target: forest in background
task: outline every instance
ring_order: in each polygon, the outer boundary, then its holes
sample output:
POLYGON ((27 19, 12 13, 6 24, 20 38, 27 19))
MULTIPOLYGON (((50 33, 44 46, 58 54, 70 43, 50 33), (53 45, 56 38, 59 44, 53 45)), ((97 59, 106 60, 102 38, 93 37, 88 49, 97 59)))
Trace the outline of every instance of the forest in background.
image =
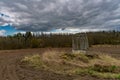
MULTIPOLYGON (((26 32, 25 34, 18 33, 12 36, 8 36, 0 37, 0 50, 13 49, 19 49, 34 48, 47 48, 45 47, 49 48, 47 47, 52 48, 61 48, 68 47, 68 48, 72 47, 72 38, 73 36, 81 34, 81 33, 74 34, 66 33, 53 34, 53 33, 48 34, 44 33, 43 32, 34 34, 30 32, 26 32)), ((85 33, 87 34, 90 46, 93 45, 104 44, 119 45, 120 43, 120 31, 102 31, 98 32, 89 32, 85 33)))

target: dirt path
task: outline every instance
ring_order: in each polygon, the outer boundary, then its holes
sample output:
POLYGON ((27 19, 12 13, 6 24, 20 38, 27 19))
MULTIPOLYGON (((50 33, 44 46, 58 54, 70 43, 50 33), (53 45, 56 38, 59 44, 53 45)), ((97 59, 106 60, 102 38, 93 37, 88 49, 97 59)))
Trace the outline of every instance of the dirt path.
POLYGON ((65 75, 61 75, 46 71, 41 70, 37 71, 36 69, 36 71, 32 69, 22 68, 20 64, 19 63, 22 57, 26 55, 39 54, 43 53, 46 49, 27 49, 25 50, 10 50, 0 51, 0 80, 72 80, 72 78, 68 77, 65 75))
POLYGON ((17 69, 16 65, 17 67, 16 63, 17 57, 16 56, 5 54, 7 55, 1 55, 0 58, 0 80, 19 80, 19 78, 17 76, 16 69, 17 69))

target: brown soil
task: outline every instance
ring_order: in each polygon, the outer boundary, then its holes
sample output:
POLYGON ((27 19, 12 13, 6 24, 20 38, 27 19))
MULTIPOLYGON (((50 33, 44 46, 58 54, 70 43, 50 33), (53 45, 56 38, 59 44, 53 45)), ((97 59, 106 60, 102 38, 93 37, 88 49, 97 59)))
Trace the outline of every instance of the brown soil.
POLYGON ((96 46, 92 46, 89 50, 88 53, 92 53, 95 54, 93 53, 102 54, 100 53, 110 55, 116 58, 120 59, 120 45, 115 45, 117 46, 113 45, 94 45, 96 46))
MULTIPOLYGON (((48 71, 42 70, 35 70, 31 68, 23 67, 21 66, 20 62, 21 58, 27 55, 37 54, 41 54, 47 50, 49 49, 23 49, 21 50, 4 50, 0 51, 0 80, 107 80, 105 79, 99 79, 95 77, 88 76, 72 75, 59 74, 48 71)), ((114 48, 114 46, 110 47, 106 47, 102 46, 102 47, 97 46, 95 47, 90 48, 89 52, 93 53, 92 52, 92 51, 95 52, 95 51, 105 53, 109 54, 107 53, 109 53, 114 56, 117 57, 119 56, 120 58, 120 46, 114 48)), ((55 50, 59 51, 64 50, 69 52, 70 50, 71 52, 71 49, 67 49, 67 48, 65 49, 52 49, 50 50, 55 50)), ((110 80, 109 78, 108 80, 110 80)), ((113 80, 112 78, 111 80, 113 80)))

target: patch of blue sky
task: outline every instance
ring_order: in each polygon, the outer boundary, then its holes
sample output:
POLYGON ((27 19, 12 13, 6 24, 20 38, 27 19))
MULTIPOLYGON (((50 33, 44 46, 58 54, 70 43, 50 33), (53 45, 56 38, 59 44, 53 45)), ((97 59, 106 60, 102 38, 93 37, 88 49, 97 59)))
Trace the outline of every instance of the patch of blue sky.
POLYGON ((8 35, 14 35, 15 33, 22 32, 20 30, 16 30, 13 26, 7 25, 5 26, 0 26, 0 30, 5 30, 6 31, 5 35, 7 36, 8 35))

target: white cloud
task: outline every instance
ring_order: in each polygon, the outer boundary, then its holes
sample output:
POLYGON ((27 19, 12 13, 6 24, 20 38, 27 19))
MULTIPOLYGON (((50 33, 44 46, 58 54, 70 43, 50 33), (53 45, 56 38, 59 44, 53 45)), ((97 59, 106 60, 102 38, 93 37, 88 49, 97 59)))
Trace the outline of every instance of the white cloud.
POLYGON ((14 3, 14 6, 15 4, 18 8, 22 9, 26 9, 25 10, 29 8, 27 6, 20 3, 14 3))
POLYGON ((73 33, 86 32, 90 32, 93 31, 91 32, 102 31, 107 31, 109 29, 78 29, 80 28, 76 29, 72 28, 68 28, 63 30, 61 29, 57 29, 54 31, 52 32, 55 33, 73 33))
POLYGON ((13 35, 15 34, 22 33, 20 34, 25 34, 27 32, 23 31, 16 31, 18 32, 14 32, 13 35))
POLYGON ((0 36, 5 36, 6 31, 4 30, 0 30, 0 36))

